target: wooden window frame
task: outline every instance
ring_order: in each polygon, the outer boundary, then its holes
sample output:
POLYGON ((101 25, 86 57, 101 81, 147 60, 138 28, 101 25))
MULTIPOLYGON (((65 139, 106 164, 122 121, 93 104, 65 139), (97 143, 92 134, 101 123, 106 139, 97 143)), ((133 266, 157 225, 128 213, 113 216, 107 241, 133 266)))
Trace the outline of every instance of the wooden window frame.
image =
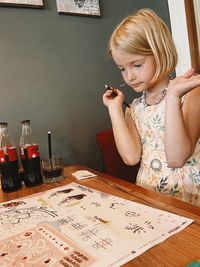
POLYGON ((192 67, 198 72, 200 71, 200 61, 199 46, 197 37, 197 33, 194 8, 193 0, 184 0, 185 6, 186 17, 188 33, 190 50, 191 60, 192 67))

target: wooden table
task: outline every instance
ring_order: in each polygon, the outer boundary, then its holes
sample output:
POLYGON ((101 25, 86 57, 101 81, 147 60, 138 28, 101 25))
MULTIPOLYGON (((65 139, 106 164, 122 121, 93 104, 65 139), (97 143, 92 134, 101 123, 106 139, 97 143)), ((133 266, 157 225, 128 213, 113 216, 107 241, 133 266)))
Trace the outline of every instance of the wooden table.
POLYGON ((80 165, 72 165, 64 168, 64 174, 66 178, 62 181, 51 184, 44 184, 40 186, 32 188, 28 188, 24 187, 17 192, 9 193, 3 193, 0 188, 0 202, 11 200, 46 190, 73 182, 79 183, 101 191, 121 197, 132 201, 150 206, 177 214, 183 216, 194 219, 194 222, 185 229, 152 248, 123 266, 154 267, 164 266, 175 267, 183 267, 195 260, 200 259, 200 208, 176 199, 172 197, 163 195, 152 191, 147 190, 136 185, 104 174, 80 165), (97 174, 97 177, 79 181, 70 174, 81 169, 87 169, 97 174))

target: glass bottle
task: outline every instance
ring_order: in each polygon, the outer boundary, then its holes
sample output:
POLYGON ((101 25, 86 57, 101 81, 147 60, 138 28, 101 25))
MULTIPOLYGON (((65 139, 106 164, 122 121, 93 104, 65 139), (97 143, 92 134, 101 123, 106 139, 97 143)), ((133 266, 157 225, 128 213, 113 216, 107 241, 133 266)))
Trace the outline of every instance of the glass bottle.
POLYGON ((25 186, 30 187, 37 186, 43 183, 43 177, 41 172, 40 159, 39 148, 38 144, 33 143, 32 140, 32 130, 30 124, 30 120, 25 120, 21 121, 22 128, 22 132, 19 145, 20 147, 20 154, 23 168, 24 172, 24 180, 25 186))
POLYGON ((1 133, 0 140, 0 162, 1 182, 1 186, 3 191, 6 192, 10 192, 17 191, 20 187, 21 189, 21 180, 19 176, 18 169, 18 163, 17 150, 15 145, 9 134, 8 127, 8 123, 6 122, 0 122, 0 135, 1 133))

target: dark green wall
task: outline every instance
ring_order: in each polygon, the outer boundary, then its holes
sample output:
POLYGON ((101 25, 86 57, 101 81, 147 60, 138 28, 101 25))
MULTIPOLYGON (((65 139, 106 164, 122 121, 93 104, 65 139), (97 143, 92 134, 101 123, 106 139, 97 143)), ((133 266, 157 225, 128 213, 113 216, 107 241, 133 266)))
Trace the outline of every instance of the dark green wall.
MULTIPOLYGON (((0 119, 8 122, 10 131, 16 143, 18 144, 21 132, 21 119, 31 119, 34 140, 40 144, 41 157, 47 153, 47 132, 51 129, 54 152, 63 154, 65 164, 77 163, 101 170, 102 166, 101 158, 94 133, 111 128, 110 122, 106 108, 102 105, 102 95, 104 91, 104 84, 109 84, 117 86, 121 83, 120 73, 114 68, 106 53, 107 42, 112 31, 118 22, 133 11, 145 7, 153 8, 169 25, 169 18, 167 0, 140 1, 136 0, 100 0, 101 17, 99 18, 64 15, 57 14, 56 5, 56 0, 44 0, 45 4, 44 9, 38 9, 7 7, 0 7, 0 119)), ((135 97, 134 92, 125 87, 124 92, 128 101, 135 97)))

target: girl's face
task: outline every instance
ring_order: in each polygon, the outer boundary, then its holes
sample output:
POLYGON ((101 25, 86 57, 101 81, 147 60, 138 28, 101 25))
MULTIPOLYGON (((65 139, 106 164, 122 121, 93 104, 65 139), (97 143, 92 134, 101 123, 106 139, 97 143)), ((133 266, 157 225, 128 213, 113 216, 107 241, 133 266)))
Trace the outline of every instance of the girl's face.
POLYGON ((113 51, 112 52, 112 56, 114 61, 120 70, 122 74, 124 81, 137 92, 142 92, 147 90, 151 90, 151 88, 153 85, 152 78, 154 77, 156 70, 156 64, 153 55, 147 55, 149 56, 127 53, 121 53, 115 50, 113 51))

